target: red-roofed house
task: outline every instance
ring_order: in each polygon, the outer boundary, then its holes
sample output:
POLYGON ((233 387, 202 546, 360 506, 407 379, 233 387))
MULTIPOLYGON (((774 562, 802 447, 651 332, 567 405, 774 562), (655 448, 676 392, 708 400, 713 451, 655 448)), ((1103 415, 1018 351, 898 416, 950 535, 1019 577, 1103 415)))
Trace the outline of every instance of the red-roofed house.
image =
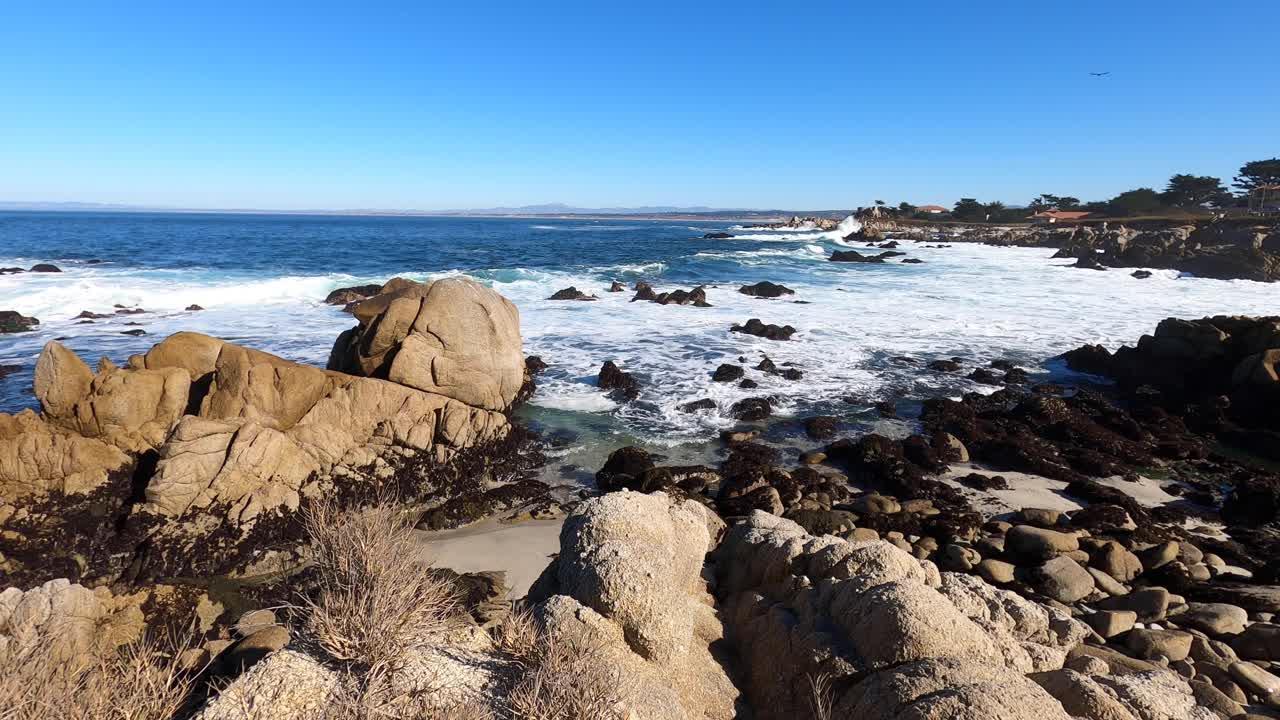
POLYGON ((936 205, 925 205, 917 208, 917 212, 932 214, 940 214, 948 212, 948 209, 944 207, 936 205))
POLYGON ((1050 210, 1035 213, 1030 219, 1033 223, 1042 224, 1053 224, 1062 221, 1073 221, 1083 219, 1091 213, 1079 211, 1068 211, 1050 210))

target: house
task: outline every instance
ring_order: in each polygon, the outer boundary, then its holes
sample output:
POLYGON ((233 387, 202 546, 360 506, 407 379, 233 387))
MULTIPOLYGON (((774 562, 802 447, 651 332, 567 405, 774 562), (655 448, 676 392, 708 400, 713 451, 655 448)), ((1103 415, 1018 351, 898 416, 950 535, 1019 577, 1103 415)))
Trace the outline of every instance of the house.
POLYGON ((1248 208, 1250 213, 1257 214, 1271 214, 1280 213, 1280 185, 1262 185, 1251 190, 1248 197, 1248 208))
POLYGON ((949 212, 947 208, 936 205, 925 205, 917 208, 917 211, 921 213, 934 214, 940 214, 949 212))
POLYGON ((1053 224, 1064 221, 1076 221, 1086 217, 1091 213, 1079 211, 1062 211, 1056 210, 1041 211, 1034 214, 1029 218, 1033 223, 1040 224, 1053 224))

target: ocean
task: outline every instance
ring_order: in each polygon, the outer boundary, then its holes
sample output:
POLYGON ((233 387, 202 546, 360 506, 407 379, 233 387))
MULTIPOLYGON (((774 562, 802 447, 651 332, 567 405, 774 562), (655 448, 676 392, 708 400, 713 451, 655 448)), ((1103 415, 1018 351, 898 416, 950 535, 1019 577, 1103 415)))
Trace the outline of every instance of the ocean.
POLYGON ((332 288, 404 277, 420 280, 464 274, 495 288, 519 306, 526 355, 539 355, 549 365, 531 402, 519 415, 553 444, 551 475, 585 480, 617 446, 636 442, 661 452, 671 461, 699 462, 715 451, 709 440, 735 423, 728 408, 745 397, 770 396, 776 405, 767 438, 803 447, 797 420, 815 414, 836 415, 850 433, 871 429, 897 436, 911 431, 910 420, 881 420, 871 405, 889 398, 907 407, 925 397, 995 390, 964 378, 969 369, 1005 358, 1044 378, 1070 379, 1063 365, 1046 359, 1085 343, 1130 344, 1164 317, 1280 313, 1280 285, 1193 278, 1162 270, 1142 281, 1119 269, 1102 272, 1069 268, 1070 260, 1050 259, 1051 249, 1005 248, 959 243, 941 249, 904 241, 899 249, 923 263, 848 264, 828 262, 844 231, 772 231, 718 222, 552 219, 125 213, 0 212, 0 267, 56 263, 64 273, 0 275, 0 308, 40 318, 38 331, 0 336, 0 363, 22 368, 0 381, 0 412, 36 406, 30 387, 34 363, 44 342, 57 338, 92 364, 102 355, 119 363, 180 329, 198 331, 322 367, 338 333, 354 324, 350 316, 321 302, 332 288), (705 284, 710 308, 630 302, 633 292, 606 293, 613 281, 649 281, 659 292, 705 284), (798 381, 747 369, 759 388, 711 381, 712 370, 725 361, 755 366, 765 356, 803 372, 798 381), (638 377, 643 389, 636 401, 620 405, 595 388, 595 375, 607 359, 638 377), (730 325, 754 318, 798 328, 793 340, 781 343, 729 331, 730 325), (737 293, 739 286, 764 280, 784 284, 797 292, 771 301, 737 293), (569 286, 597 295, 595 302, 549 301, 550 294, 569 286), (928 371, 925 362, 955 356, 966 361, 961 374, 928 371), (679 406, 706 397, 717 409, 686 413, 679 406), (81 325, 74 317, 85 309, 114 317, 81 325), (143 308, 145 314, 113 315, 116 305, 143 308), (704 233, 733 232, 733 239, 704 239, 704 233))

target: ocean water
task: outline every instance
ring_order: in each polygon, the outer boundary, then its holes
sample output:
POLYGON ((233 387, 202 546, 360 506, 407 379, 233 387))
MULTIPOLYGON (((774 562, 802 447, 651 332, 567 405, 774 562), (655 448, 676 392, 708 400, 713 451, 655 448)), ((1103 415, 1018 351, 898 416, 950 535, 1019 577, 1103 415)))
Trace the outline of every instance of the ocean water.
POLYGON ((351 317, 320 301, 335 287, 385 280, 396 275, 422 280, 462 273, 497 289, 520 308, 526 355, 540 355, 550 366, 524 416, 558 442, 557 471, 567 477, 586 476, 611 448, 633 441, 661 449, 674 459, 698 460, 717 431, 735 424, 728 407, 746 396, 772 396, 780 418, 832 413, 856 428, 905 431, 901 424, 877 420, 869 406, 885 398, 913 399, 985 388, 959 376, 923 370, 926 361, 960 355, 970 368, 1002 357, 1050 378, 1067 372, 1047 358, 1087 342, 1115 347, 1134 340, 1167 316, 1280 313, 1280 285, 1192 278, 1167 270, 1141 281, 1120 270, 1101 272, 1069 268, 1070 260, 1050 260, 1051 250, 958 244, 940 249, 905 241, 899 249, 924 263, 846 264, 826 261, 848 229, 777 231, 719 223, 669 221, 295 216, 275 215, 0 212, 0 267, 54 262, 64 273, 0 275, 0 310, 16 310, 42 320, 38 332, 0 336, 0 363, 23 367, 0 382, 0 412, 32 407, 31 372, 42 344, 56 337, 91 363, 103 355, 119 363, 177 330, 197 330, 303 362, 323 365, 336 335, 353 324, 351 317), (605 293, 610 281, 650 281, 659 292, 705 284, 711 309, 630 302, 632 293, 605 293), (710 380, 721 362, 758 363, 764 355, 802 370, 804 378, 794 381, 748 369, 760 386, 752 391, 710 380), (619 406, 595 388, 594 377, 606 359, 639 377, 644 389, 637 401, 619 406), (799 329, 790 342, 776 342, 729 332, 729 326, 753 317, 799 329), (797 294, 772 301, 736 293, 738 286, 763 280, 783 283, 797 294), (83 325, 72 318, 83 310, 110 314, 116 304, 148 311, 83 325), (599 296, 596 302, 548 301, 552 292, 571 285, 599 296), (718 409, 684 414, 680 404, 711 397, 718 409), (703 239, 703 233, 728 230, 735 239, 703 239), (892 360, 900 355, 920 360, 916 367, 892 360), (121 334, 138 327, 148 334, 138 337, 121 334))

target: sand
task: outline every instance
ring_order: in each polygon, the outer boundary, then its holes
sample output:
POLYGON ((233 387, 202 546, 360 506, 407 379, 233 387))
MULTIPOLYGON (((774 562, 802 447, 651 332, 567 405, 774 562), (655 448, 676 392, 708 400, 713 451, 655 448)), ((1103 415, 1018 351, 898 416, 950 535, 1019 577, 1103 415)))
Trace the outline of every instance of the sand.
POLYGON ((424 556, 437 566, 450 568, 458 572, 506 571, 512 599, 523 597, 559 548, 559 534, 563 520, 534 520, 508 526, 492 519, 454 530, 444 531, 421 531, 417 532, 424 556))

